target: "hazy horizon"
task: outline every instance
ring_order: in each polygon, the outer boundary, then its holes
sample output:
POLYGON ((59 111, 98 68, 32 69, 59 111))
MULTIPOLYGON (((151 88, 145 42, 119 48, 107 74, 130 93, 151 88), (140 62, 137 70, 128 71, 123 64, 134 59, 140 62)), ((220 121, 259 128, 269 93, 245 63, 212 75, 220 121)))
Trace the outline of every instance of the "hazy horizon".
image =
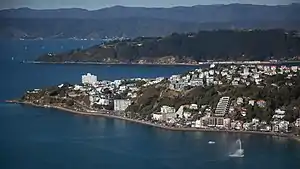
POLYGON ((242 4, 265 5, 273 6, 276 5, 287 5, 293 3, 300 3, 300 0, 186 0, 182 2, 181 0, 166 0, 164 1, 156 0, 141 2, 138 0, 128 0, 125 2, 121 0, 101 0, 100 2, 95 0, 87 0, 83 1, 79 0, 63 0, 65 1, 57 0, 48 1, 44 0, 2 0, 0 3, 0 10, 7 9, 25 8, 38 9, 52 9, 75 8, 80 8, 90 10, 95 10, 115 6, 138 7, 147 7, 151 8, 160 7, 167 8, 179 6, 184 6, 207 5, 212 5, 231 4, 235 4, 237 3, 242 4))

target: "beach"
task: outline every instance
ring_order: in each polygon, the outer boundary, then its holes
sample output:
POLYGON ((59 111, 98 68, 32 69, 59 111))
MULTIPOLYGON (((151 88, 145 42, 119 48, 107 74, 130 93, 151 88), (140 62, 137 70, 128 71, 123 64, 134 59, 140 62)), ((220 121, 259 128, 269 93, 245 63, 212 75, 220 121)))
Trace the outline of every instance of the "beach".
POLYGON ((274 136, 283 137, 295 140, 299 142, 300 142, 300 137, 295 136, 295 135, 283 133, 268 132, 258 131, 253 131, 233 130, 227 130, 200 128, 196 128, 188 127, 190 128, 164 126, 164 125, 157 124, 145 121, 119 116, 113 115, 107 113, 101 112, 92 112, 78 111, 63 107, 60 106, 46 105, 47 106, 35 104, 30 102, 13 100, 7 100, 4 102, 8 103, 15 104, 27 105, 36 107, 47 108, 51 108, 80 115, 90 116, 94 116, 124 120, 130 122, 137 123, 154 127, 165 130, 174 131, 183 131, 204 132, 214 132, 233 133, 254 134, 258 134, 274 136))

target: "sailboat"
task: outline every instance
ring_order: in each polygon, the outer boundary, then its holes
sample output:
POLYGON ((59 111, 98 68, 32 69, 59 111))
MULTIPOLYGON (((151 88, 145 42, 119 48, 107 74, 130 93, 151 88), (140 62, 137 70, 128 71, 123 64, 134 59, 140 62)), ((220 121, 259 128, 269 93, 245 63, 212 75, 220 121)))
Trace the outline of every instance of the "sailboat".
POLYGON ((244 157, 244 149, 242 149, 242 146, 241 141, 239 138, 236 142, 236 144, 238 144, 239 145, 237 150, 232 154, 228 155, 231 157, 240 157, 238 158, 244 157))

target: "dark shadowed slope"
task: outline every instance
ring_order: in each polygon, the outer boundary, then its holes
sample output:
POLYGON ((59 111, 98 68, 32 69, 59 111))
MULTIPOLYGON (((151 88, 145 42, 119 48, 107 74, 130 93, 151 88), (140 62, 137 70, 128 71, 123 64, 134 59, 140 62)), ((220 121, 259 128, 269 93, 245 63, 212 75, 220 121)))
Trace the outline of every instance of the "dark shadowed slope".
POLYGON ((256 30, 252 31, 202 31, 198 33, 190 34, 175 34, 161 38, 138 38, 131 40, 110 42, 102 46, 97 46, 83 50, 76 50, 66 53, 53 55, 53 54, 42 56, 38 58, 38 61, 50 62, 63 62, 67 61, 78 62, 98 62, 119 63, 120 61, 125 62, 140 62, 141 60, 145 60, 156 63, 161 62, 171 63, 176 62, 188 62, 190 59, 198 61, 210 59, 219 60, 268 60, 272 57, 277 59, 288 58, 292 58, 296 56, 300 56, 300 39, 295 32, 287 32, 280 30, 256 30))

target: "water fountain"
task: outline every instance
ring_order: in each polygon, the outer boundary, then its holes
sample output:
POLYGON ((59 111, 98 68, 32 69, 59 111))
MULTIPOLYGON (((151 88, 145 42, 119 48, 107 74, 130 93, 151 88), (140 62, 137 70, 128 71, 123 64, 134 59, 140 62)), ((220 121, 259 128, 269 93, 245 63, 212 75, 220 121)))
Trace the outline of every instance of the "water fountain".
POLYGON ((232 157, 244 157, 244 149, 242 149, 241 141, 239 138, 236 142, 237 146, 238 144, 238 149, 233 153, 228 156, 232 157))

